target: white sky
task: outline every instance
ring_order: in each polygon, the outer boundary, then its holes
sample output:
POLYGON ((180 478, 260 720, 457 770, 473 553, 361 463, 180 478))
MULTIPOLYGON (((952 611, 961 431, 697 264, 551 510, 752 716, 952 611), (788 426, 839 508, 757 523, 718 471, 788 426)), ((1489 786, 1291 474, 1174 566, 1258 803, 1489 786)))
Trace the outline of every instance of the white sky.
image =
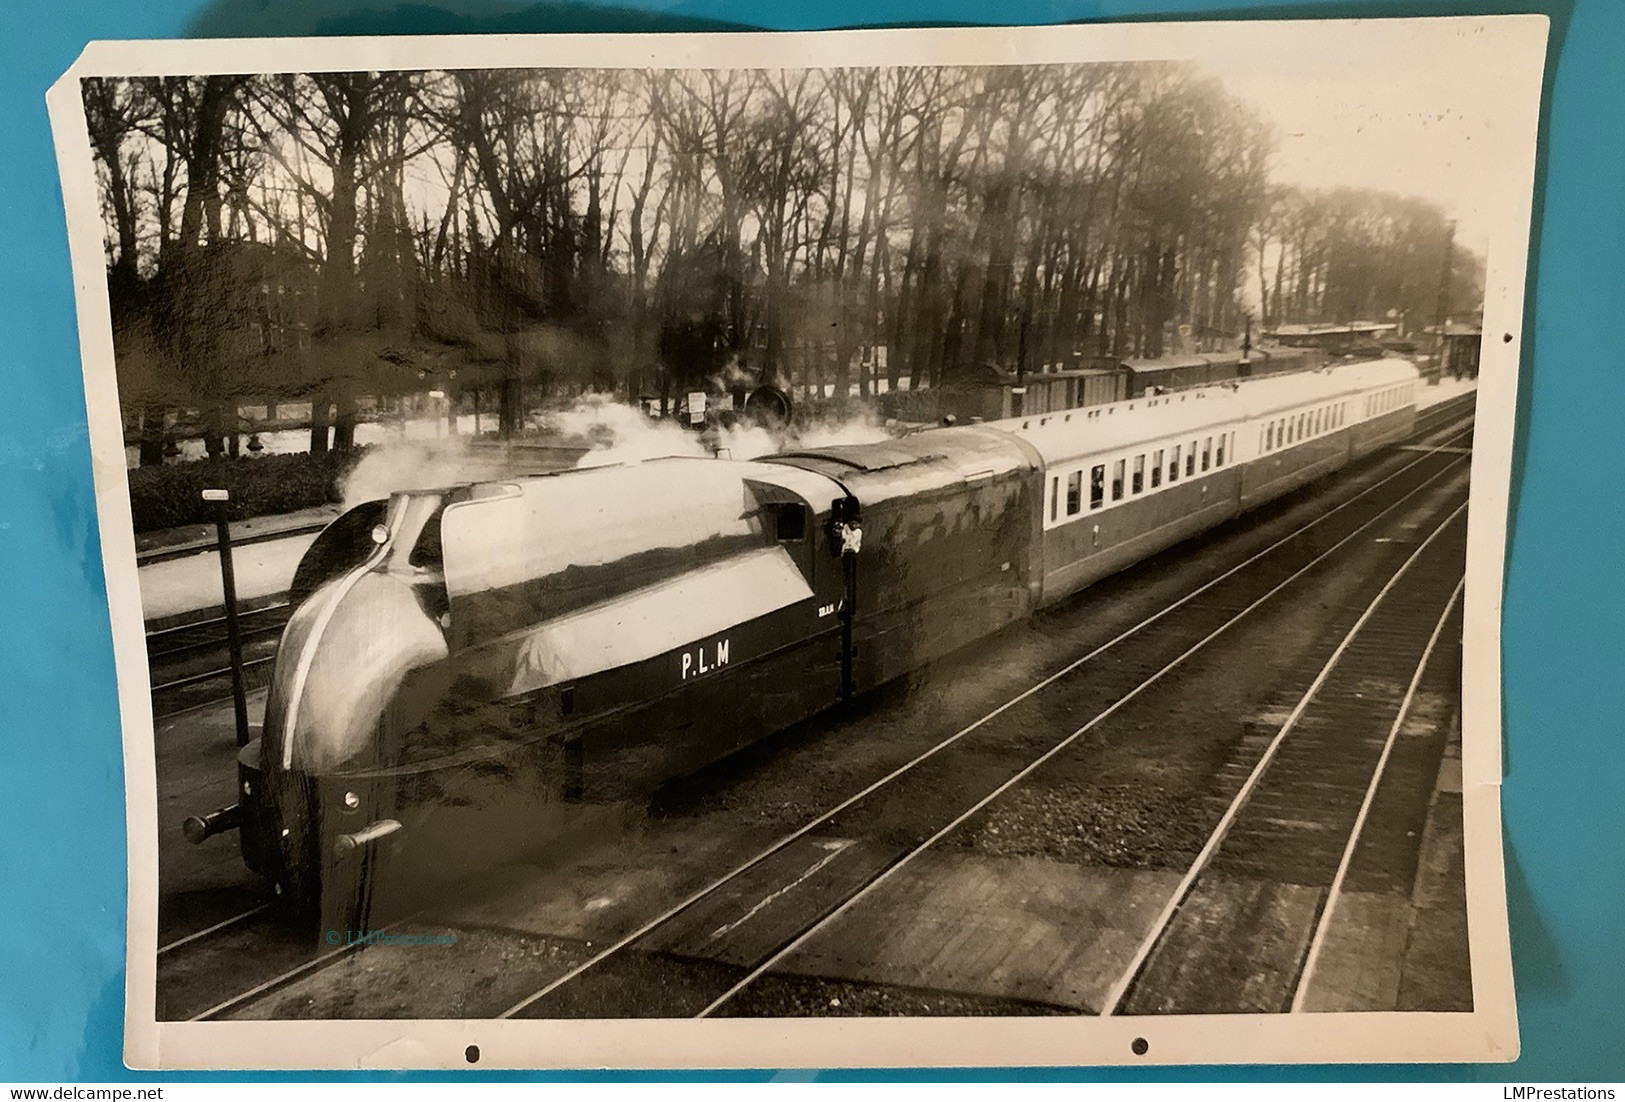
POLYGON ((1271 177, 1278 182, 1325 188, 1339 184, 1376 188, 1433 200, 1457 220, 1457 244, 1485 256, 1501 190, 1504 186, 1505 135, 1496 125, 1504 109, 1499 36, 1440 21, 1398 26, 1366 25, 1373 31, 1296 36, 1296 40, 1260 40, 1256 52, 1199 51, 1195 60, 1220 77, 1230 92, 1253 104, 1278 130, 1271 177))

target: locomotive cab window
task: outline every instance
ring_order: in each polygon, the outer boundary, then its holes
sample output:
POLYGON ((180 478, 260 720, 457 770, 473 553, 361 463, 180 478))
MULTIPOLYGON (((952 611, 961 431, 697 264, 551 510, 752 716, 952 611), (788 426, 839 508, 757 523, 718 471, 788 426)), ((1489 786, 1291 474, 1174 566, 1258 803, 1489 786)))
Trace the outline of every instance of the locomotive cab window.
POLYGON ((1095 510, 1103 506, 1104 497, 1105 465, 1096 465, 1091 468, 1090 481, 1090 508, 1095 510))
POLYGON ((443 568, 442 522, 444 511, 443 506, 429 520, 424 526, 418 540, 411 551, 408 561, 410 566, 431 570, 439 570, 443 568))
POLYGON ((769 508, 772 514, 775 537, 780 543, 799 542, 805 540, 807 529, 807 509, 802 503, 779 502, 770 504, 769 508))

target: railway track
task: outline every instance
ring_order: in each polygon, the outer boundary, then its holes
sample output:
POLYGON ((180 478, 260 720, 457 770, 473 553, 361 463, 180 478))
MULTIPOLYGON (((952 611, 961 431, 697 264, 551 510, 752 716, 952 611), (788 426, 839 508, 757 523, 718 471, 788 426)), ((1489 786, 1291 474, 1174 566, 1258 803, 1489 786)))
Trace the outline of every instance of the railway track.
MULTIPOLYGON (((155 717, 163 717, 230 698, 231 688, 231 662, 224 615, 150 631, 146 635, 151 692, 155 717)), ((243 649, 245 681, 251 690, 267 684, 280 637, 292 610, 285 600, 241 611, 238 616, 243 649)))
MULTIPOLYGON (((1364 707, 1357 690, 1377 662, 1388 673, 1398 639, 1370 626, 1369 616, 1410 571, 1413 555, 1392 575, 1344 643, 1366 627, 1357 661, 1349 661, 1343 644, 1324 670, 1339 672, 1334 687, 1326 675, 1318 678, 1227 810, 1205 846, 1100 1007, 1099 1013, 1215 1013, 1290 1009, 1292 986, 1283 1001, 1256 997, 1260 978, 1276 975, 1258 957, 1257 906, 1218 906, 1223 922, 1193 903, 1197 884, 1208 890, 1215 853, 1229 843, 1226 858, 1250 855, 1256 884, 1270 885, 1301 873, 1280 871, 1283 863, 1323 866, 1299 851, 1308 838, 1316 850, 1324 848, 1318 827, 1329 827, 1360 790, 1353 782, 1362 762, 1345 755, 1329 764, 1321 757, 1340 733, 1347 740, 1347 723, 1364 707), (1309 727, 1306 711, 1312 701, 1329 732, 1320 740, 1285 741, 1292 731, 1309 727), (1170 980, 1154 970, 1165 959, 1189 996, 1181 1003, 1166 994, 1170 980), (1327 716, 1325 710, 1341 707, 1343 716, 1327 716), (1340 800, 1344 785, 1355 791, 1340 800)), ((780 1002, 784 995, 762 992, 753 1006, 754 989, 817 970, 797 966, 797 957, 828 958, 829 945, 820 952, 816 943, 844 925, 845 936, 872 925, 877 916, 896 909, 873 905, 909 865, 936 852, 1046 767, 1090 738, 1109 738, 1104 730, 1140 697, 1286 588, 1296 573, 1184 649, 973 804, 906 848, 879 872, 699 1009, 695 1016, 761 1013, 760 1004, 780 1002)), ((1088 1012, 1088 995, 1074 1002, 1058 998, 1046 1008, 1088 1012)), ((1464 504, 1435 533, 1461 520, 1464 504)), ((1447 557, 1465 546, 1458 542, 1435 555, 1447 557)), ((1290 939, 1268 940, 1273 949, 1291 945, 1290 939)), ((1134 725, 1125 720, 1116 724, 1118 736, 1134 725)), ((1388 609, 1401 607, 1403 596, 1388 601, 1388 609)), ((1416 617, 1404 621, 1414 635, 1416 617)))
POLYGON ((1347 634, 1262 750, 1198 855, 1142 939, 1133 959, 1106 999, 1101 1014, 1237 1013, 1281 1012, 1303 1008, 1326 927, 1393 745, 1461 591, 1466 529, 1464 504, 1436 527, 1401 565, 1347 634))
POLYGON ((268 902, 243 911, 158 947, 158 1020, 205 1020, 220 1017, 266 993, 278 989, 360 949, 361 945, 342 942, 333 947, 300 925, 284 921, 273 904, 268 902), (219 976, 232 976, 231 994, 222 994, 219 976))
MULTIPOLYGON (((489 1015, 505 1017, 632 1016, 736 1012, 739 997, 822 930, 884 886, 899 871, 1157 683, 1162 677, 1328 562, 1407 504, 1464 474, 1470 430, 1457 427, 1462 407, 1452 402, 1418 421, 1418 455, 1394 472, 1008 701, 634 928, 607 935, 590 954, 509 1006, 490 1008, 489 1015), (748 946, 722 967, 694 968, 687 950, 719 933, 748 946), (952 807, 926 806, 909 794, 938 790, 951 780, 966 796, 952 807), (777 941, 743 936, 770 912, 794 914, 792 928, 779 916, 777 941), (1095 718, 1058 740, 1051 718, 1056 714, 1092 714, 1095 718), (838 842, 857 836, 888 839, 880 849, 838 842)), ((287 971, 255 983, 236 996, 203 1006, 197 1017, 233 1017, 263 998, 322 971, 348 953, 311 951, 309 940, 287 971)))
MULTIPOLYGON (((213 538, 192 541, 178 546, 154 548, 137 552, 137 565, 143 566, 216 553, 218 545, 213 538)), ((232 546, 236 548, 317 534, 325 528, 329 521, 324 520, 279 528, 269 531, 235 534, 232 539, 232 546)))

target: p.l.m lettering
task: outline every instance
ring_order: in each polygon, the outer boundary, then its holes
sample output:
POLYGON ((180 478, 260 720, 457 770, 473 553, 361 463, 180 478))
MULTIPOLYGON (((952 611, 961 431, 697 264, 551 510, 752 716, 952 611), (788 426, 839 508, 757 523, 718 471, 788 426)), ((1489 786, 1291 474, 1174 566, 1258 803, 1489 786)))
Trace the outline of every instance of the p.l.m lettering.
POLYGON ((728 664, 730 651, 730 640, 725 638, 704 643, 693 649, 683 652, 681 660, 681 680, 685 681, 691 678, 709 673, 728 664))

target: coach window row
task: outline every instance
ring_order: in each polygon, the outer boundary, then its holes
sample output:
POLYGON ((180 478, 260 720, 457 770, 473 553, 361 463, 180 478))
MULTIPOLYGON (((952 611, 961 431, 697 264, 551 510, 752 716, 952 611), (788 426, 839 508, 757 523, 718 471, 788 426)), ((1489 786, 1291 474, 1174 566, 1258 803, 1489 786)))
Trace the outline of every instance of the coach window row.
POLYGON ((1275 419, 1267 423, 1260 433, 1259 452, 1266 453, 1339 429, 1346 423, 1347 403, 1333 403, 1293 415, 1275 419))
MULTIPOLYGON (((1088 466, 1088 510, 1092 511, 1172 484, 1182 479, 1222 467, 1234 459, 1234 434, 1225 432, 1088 466)), ((1084 513, 1082 498, 1084 467, 1064 474, 1052 476, 1050 488, 1049 521, 1054 522, 1084 513), (1066 482, 1063 514, 1061 485, 1063 477, 1066 482)))

